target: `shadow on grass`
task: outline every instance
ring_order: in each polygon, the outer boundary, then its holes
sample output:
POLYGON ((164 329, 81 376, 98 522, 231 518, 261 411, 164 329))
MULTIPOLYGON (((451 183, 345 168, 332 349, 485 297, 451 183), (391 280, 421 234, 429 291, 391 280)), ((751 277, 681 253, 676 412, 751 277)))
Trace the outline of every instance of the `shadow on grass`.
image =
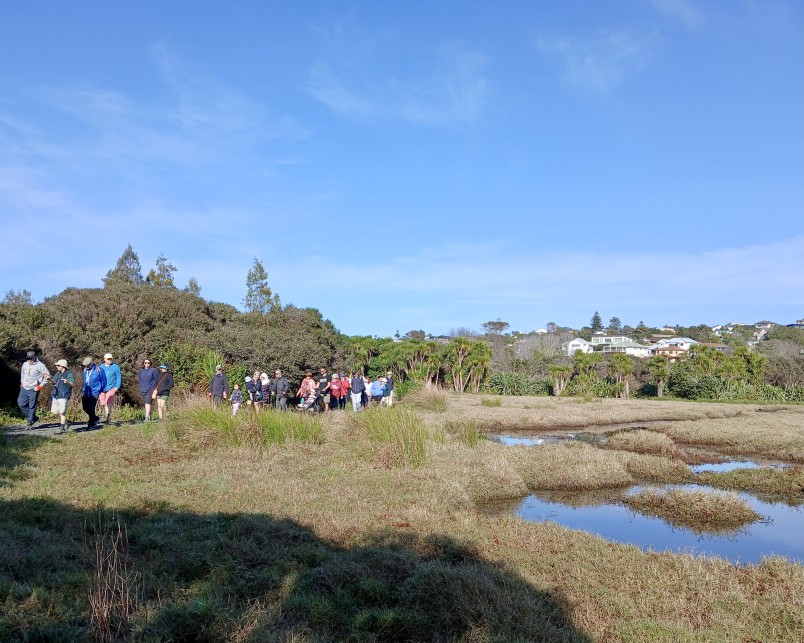
POLYGON ((12 437, 3 432, 0 435, 0 488, 13 486, 15 481, 25 479, 31 472, 24 466, 30 461, 26 453, 38 448, 50 440, 46 437, 31 435, 16 436, 12 437))
MULTIPOLYGON (((477 553, 447 537, 423 538, 395 531, 382 532, 360 546, 344 548, 326 541, 301 524, 264 515, 226 514, 200 515, 177 512, 157 506, 117 514, 128 533, 130 569, 137 573, 137 601, 126 640, 171 641, 554 641, 589 642, 589 637, 574 628, 562 595, 535 588, 510 571, 481 559, 477 553)), ((0 503, 0 598, 5 606, 0 617, 0 640, 91 640, 88 596, 94 553, 88 549, 95 512, 80 510, 44 499, 0 503)))

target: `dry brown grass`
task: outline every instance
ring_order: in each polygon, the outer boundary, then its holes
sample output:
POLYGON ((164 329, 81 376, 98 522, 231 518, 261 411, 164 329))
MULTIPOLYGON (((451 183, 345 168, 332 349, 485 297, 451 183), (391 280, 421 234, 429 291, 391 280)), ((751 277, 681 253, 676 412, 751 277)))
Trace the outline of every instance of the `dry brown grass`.
POLYGON ((773 410, 745 408, 740 415, 727 418, 709 418, 698 421, 682 421, 662 423, 651 428, 665 434, 680 444, 709 447, 730 455, 739 456, 760 456, 785 462, 804 464, 804 406, 792 406, 790 407, 777 407, 773 410))
MULTIPOLYGON (((14 483, 0 488, 0 500, 9 503, 38 499, 89 510, 100 502, 108 509, 187 512, 198 516, 225 514, 270 516, 294 521, 334 548, 362 547, 383 533, 406 534, 421 540, 446 536, 469 547, 482 562, 510 571, 529 585, 559 595, 574 626, 593 640, 795 640, 804 636, 804 567, 773 558, 757 566, 736 567, 725 562, 668 554, 653 554, 548 523, 532 524, 515 518, 493 519, 475 510, 480 501, 521 496, 529 489, 593 489, 625 486, 650 475, 669 481, 690 475, 684 466, 662 456, 601 449, 577 442, 533 448, 504 446, 484 441, 472 447, 440 428, 447 421, 526 423, 531 428, 587 426, 602 419, 620 423, 669 418, 678 412, 694 427, 715 421, 733 425, 784 416, 788 410, 762 415, 749 407, 614 400, 591 404, 569 404, 562 400, 507 398, 501 408, 482 407, 479 396, 448 396, 447 412, 421 412, 430 428, 426 459, 418 469, 374 467, 366 454, 376 449, 370 438, 350 429, 347 414, 337 413, 323 417, 323 442, 268 444, 257 450, 246 445, 228 445, 215 438, 214 429, 184 428, 179 434, 168 427, 128 427, 76 435, 43 444, 27 455, 26 476, 6 475, 14 483)), ((733 449, 754 448, 753 444, 742 445, 734 433, 733 449)), ((783 441, 795 434, 792 425, 780 434, 783 441)), ((678 441, 670 423, 661 430, 678 441)), ((147 602, 138 609, 155 609, 147 602)), ((788 411, 801 420, 800 411, 788 411)))
POLYGON ((701 490, 674 489, 663 491, 646 489, 632 495, 625 496, 623 500, 629 507, 644 514, 661 518, 675 526, 684 527, 701 533, 730 532, 757 521, 763 518, 737 495, 726 492, 709 492, 701 490))
POLYGON ((658 455, 679 458, 683 453, 672 439, 661 433, 643 429, 616 432, 608 438, 607 444, 608 448, 646 454, 658 455))
POLYGON ((700 472, 696 477, 700 483, 724 489, 752 491, 757 492, 801 496, 800 502, 804 504, 804 467, 797 466, 783 469, 767 467, 755 469, 740 469, 728 472, 700 472))

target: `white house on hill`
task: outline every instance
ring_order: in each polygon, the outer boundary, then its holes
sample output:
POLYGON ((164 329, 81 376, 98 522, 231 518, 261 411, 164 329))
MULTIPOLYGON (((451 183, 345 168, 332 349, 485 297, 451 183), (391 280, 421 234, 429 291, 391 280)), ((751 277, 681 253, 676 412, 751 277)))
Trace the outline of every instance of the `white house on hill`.
POLYGON ((593 344, 581 338, 576 338, 566 344, 566 354, 570 356, 574 355, 575 351, 579 350, 583 353, 590 353, 594 352, 593 344))

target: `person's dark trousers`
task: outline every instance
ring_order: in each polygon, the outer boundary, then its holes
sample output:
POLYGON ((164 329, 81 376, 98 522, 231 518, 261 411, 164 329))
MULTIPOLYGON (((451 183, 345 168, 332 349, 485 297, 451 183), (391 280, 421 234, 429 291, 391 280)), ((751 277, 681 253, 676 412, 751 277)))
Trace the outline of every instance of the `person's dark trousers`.
POLYGON ((222 396, 217 396, 213 395, 213 407, 217 409, 220 405, 222 400, 222 396))
POLYGON ((31 425, 39 419, 35 415, 39 392, 35 390, 21 388, 18 399, 18 405, 20 409, 25 416, 28 425, 31 425))
POLYGON ((275 406, 276 410, 287 410, 287 398, 285 397, 280 397, 278 398, 277 398, 275 406))
POLYGON ((97 397, 90 395, 82 395, 82 404, 84 412, 89 416, 88 425, 92 426, 98 423, 99 419, 96 413, 97 397))

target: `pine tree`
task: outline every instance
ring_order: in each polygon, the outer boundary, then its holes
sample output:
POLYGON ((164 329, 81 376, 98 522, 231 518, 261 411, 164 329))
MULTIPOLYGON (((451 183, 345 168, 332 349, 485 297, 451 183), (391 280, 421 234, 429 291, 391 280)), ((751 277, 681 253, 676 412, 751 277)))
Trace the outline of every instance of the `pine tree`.
POLYGON ((128 285, 141 286, 144 282, 141 271, 141 267, 138 256, 133 250, 131 244, 128 244, 126 249, 118 260, 114 269, 108 271, 103 281, 105 287, 109 287, 119 285, 128 285))
POLYGON ((281 309, 281 304, 278 295, 274 295, 268 284, 268 276, 261 262, 255 258, 254 263, 247 275, 247 293, 244 301, 244 305, 247 311, 261 314, 265 314, 272 310, 281 309))
POLYGON ((593 332, 601 331, 603 329, 602 320, 600 314, 596 310, 591 320, 591 324, 590 325, 593 332))

